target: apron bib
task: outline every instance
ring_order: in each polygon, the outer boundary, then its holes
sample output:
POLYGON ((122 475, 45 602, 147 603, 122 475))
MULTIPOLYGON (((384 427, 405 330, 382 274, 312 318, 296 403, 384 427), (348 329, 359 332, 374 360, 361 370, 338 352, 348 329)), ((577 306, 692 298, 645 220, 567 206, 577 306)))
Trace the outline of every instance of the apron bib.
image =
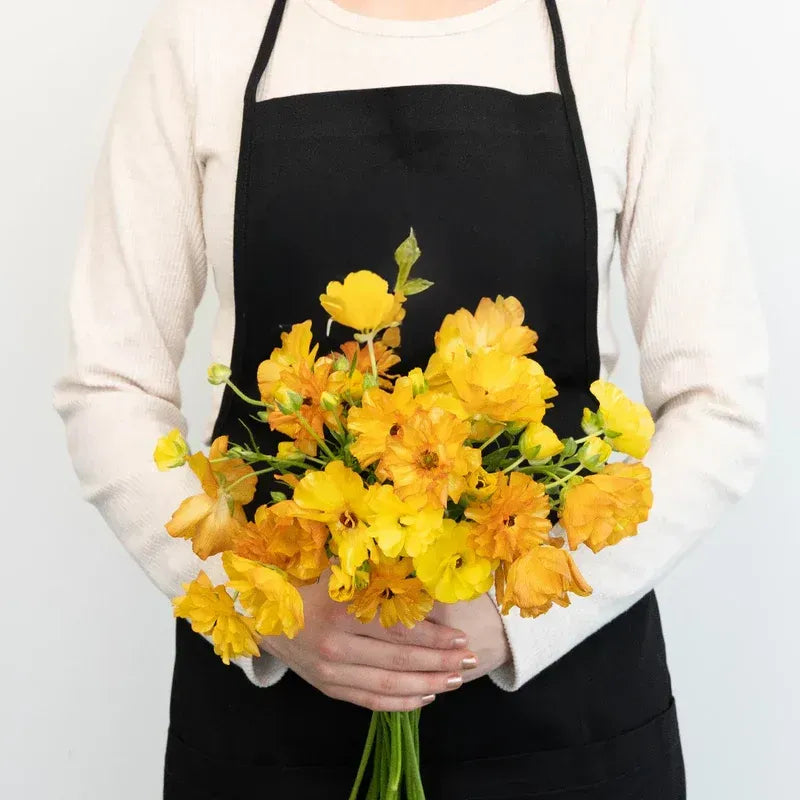
MULTIPOLYGON (((413 299, 401 330, 401 368, 424 367, 443 315, 464 306, 472 311, 482 296, 515 295, 526 309, 526 323, 540 334, 537 358, 560 391, 545 420, 562 435, 579 435, 582 408, 595 405, 588 388, 600 371, 597 335, 597 216, 589 163, 567 65, 566 48, 555 0, 547 0, 560 93, 519 94, 477 85, 434 84, 317 92, 256 101, 256 89, 275 44, 286 0, 275 0, 245 93, 234 216, 235 331, 231 357, 232 380, 250 396, 258 396, 256 369, 293 323, 308 319, 323 353, 352 337, 336 324, 327 335, 327 317, 317 301, 327 282, 364 267, 390 278, 394 272, 393 251, 413 226, 423 252, 418 272, 436 286, 413 299)), ((682 756, 657 604, 653 592, 513 693, 502 691, 486 675, 438 698, 422 712, 420 733, 423 779, 428 800, 624 800, 682 800, 685 796, 682 756)), ((327 697, 290 671, 273 687, 259 689, 238 669, 226 667, 185 619, 176 619, 176 649, 164 774, 164 800, 263 798, 267 800, 346 799, 358 765, 371 711, 327 697)), ((252 409, 226 386, 212 435, 247 441, 243 420, 267 453, 285 438, 251 419, 252 409)), ((249 518, 275 487, 261 478, 255 499, 244 508, 249 518)))

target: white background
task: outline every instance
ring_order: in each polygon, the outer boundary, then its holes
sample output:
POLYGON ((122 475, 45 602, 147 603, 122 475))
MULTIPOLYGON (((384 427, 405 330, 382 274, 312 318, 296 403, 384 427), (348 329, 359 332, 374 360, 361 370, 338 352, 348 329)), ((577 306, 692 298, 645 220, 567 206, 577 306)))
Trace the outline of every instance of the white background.
MULTIPOLYGON (((0 212, 3 262, 2 325, 4 453, 2 489, 2 622, 0 626, 0 795, 7 798, 151 800, 160 796, 173 649, 170 607, 89 506, 81 501, 65 448, 62 424, 50 405, 51 384, 63 358, 67 290, 84 199, 115 93, 153 2, 43 1, 4 7, 0 53, 0 212)), ((662 584, 659 593, 686 757, 690 800, 780 800, 799 797, 796 778, 800 717, 800 651, 795 593, 800 569, 798 359, 800 175, 797 75, 799 10, 793 0, 669 0, 685 26, 686 39, 732 152, 771 336, 771 445, 767 463, 754 489, 662 584)), ((205 374, 215 296, 211 288, 201 304, 181 372, 192 447, 199 446, 199 427, 210 406, 205 374)), ((615 309, 626 357, 618 381, 636 395, 635 354, 617 281, 615 309)))

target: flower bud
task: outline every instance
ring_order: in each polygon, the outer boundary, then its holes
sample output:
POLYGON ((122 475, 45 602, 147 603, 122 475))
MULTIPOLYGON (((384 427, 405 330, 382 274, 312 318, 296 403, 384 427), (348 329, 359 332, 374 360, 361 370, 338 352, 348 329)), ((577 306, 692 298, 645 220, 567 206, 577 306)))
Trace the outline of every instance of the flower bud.
POLYGON ((415 397, 428 391, 428 384, 423 372, 420 368, 413 368, 408 374, 411 384, 413 392, 413 396, 415 397))
POLYGON ((333 411, 337 410, 340 404, 340 400, 339 396, 329 391, 323 391, 320 397, 320 406, 327 411, 333 411))
POLYGON ((345 356, 341 355, 336 358, 334 362, 334 371, 343 372, 350 372, 351 364, 345 356))
POLYGON ((564 445, 551 428, 541 423, 530 423, 525 429, 520 438, 518 444, 521 453, 528 461, 545 460, 550 458, 563 450, 564 445))
POLYGON ((285 386, 282 386, 275 391, 275 401, 280 411, 285 414, 293 414, 299 410, 303 403, 303 396, 285 386))
POLYGON ((612 449, 611 445, 599 437, 593 436, 585 442, 578 452, 577 457, 580 463, 588 469, 594 471, 602 467, 612 453, 612 449))
POLYGON ((283 441, 278 444, 277 453, 278 458, 284 461, 303 461, 305 458, 305 454, 297 448, 293 442, 283 441))
POLYGON ((583 431, 588 435, 594 435, 602 432, 604 425, 600 413, 592 412, 589 408, 584 408, 581 424, 583 431))
POLYGON ((364 375, 362 384, 364 390, 378 386, 378 380, 370 371, 364 375))
POLYGON ((175 428, 164 436, 158 439, 153 455, 155 463, 160 471, 164 471, 181 466, 186 463, 186 459, 189 454, 189 448, 182 435, 179 429, 175 428))
POLYGON ((229 366, 218 363, 213 363, 208 369, 207 375, 209 383, 213 385, 219 385, 224 383, 231 377, 231 370, 229 366))

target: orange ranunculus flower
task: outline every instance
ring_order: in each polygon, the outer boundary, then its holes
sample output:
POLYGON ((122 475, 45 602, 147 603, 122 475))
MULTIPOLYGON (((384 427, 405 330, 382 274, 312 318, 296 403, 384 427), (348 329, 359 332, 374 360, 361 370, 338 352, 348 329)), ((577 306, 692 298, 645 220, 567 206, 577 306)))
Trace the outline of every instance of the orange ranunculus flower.
POLYGON ((256 490, 257 478, 251 466, 238 457, 211 463, 226 454, 228 446, 228 436, 219 436, 212 442, 208 457, 200 451, 188 457, 187 462, 200 481, 204 492, 185 499, 164 526, 172 537, 190 539, 195 553, 203 559, 230 548, 239 528, 246 522, 243 506, 252 500, 256 490))
MULTIPOLYGON (((319 438, 323 440, 325 426, 335 429, 338 425, 334 414, 322 406, 322 397, 324 393, 336 389, 335 381, 332 386, 333 360, 329 357, 323 357, 316 360, 311 368, 306 362, 300 363, 296 370, 285 370, 281 373, 282 387, 300 396, 303 399, 298 411, 319 438)), ((299 449, 308 455, 315 456, 317 452, 317 440, 299 420, 294 413, 285 413, 276 407, 269 413, 268 420, 270 427, 292 438, 299 449)))
POLYGON ((229 586, 240 593, 239 599, 243 608, 253 615, 255 630, 262 635, 285 635, 292 639, 304 625, 303 606, 302 599, 297 589, 280 570, 237 555, 231 551, 226 551, 222 556, 223 566, 230 579, 229 586))
POLYGON ((446 370, 454 390, 468 412, 474 416, 484 417, 496 422, 541 422, 547 408, 553 405, 546 401, 557 395, 554 383, 544 372, 540 364, 529 358, 509 355, 498 351, 480 351, 469 356, 465 353, 457 354, 446 370))
MULTIPOLYGON (((400 362, 400 358, 391 347, 385 343, 387 337, 385 333, 382 338, 375 341, 373 345, 380 384, 391 389, 390 375, 389 370, 400 362)), ((372 372, 371 360, 368 345, 359 346, 356 341, 350 341, 343 344, 340 349, 342 354, 349 364, 355 363, 355 370, 362 375, 372 372)), ((391 328, 386 331, 399 331, 399 328, 391 328)))
POLYGON ((651 474, 649 468, 641 463, 616 462, 605 466, 601 472, 587 477, 580 483, 571 486, 565 490, 563 510, 560 517, 561 524, 567 533, 570 550, 575 550, 580 543, 584 543, 595 553, 607 546, 615 544, 625 537, 636 535, 639 523, 647 520, 653 499, 651 488, 651 474))
POLYGON ((409 628, 425 618, 433 606, 433 599, 418 578, 410 576, 413 571, 413 563, 410 558, 390 559, 383 558, 371 569, 369 583, 365 588, 354 592, 353 601, 348 610, 364 623, 371 621, 379 610, 381 624, 388 628, 399 622, 409 628))
POLYGON ((272 506, 262 505, 256 510, 253 521, 242 527, 234 542, 233 549, 236 554, 251 560, 280 567, 297 586, 314 583, 328 566, 329 560, 325 547, 328 537, 328 530, 325 524, 289 514, 280 514, 281 502, 272 506))
POLYGON ((391 394, 377 387, 364 391, 361 407, 352 407, 348 414, 347 426, 350 433, 357 437, 350 447, 351 454, 356 457, 363 469, 378 460, 384 453, 388 440, 399 435, 403 424, 416 408, 410 382, 398 379, 391 394))
POLYGON ((493 301, 485 297, 479 302, 474 315, 463 308, 445 317, 439 330, 435 335, 436 351, 430 360, 426 372, 427 381, 434 387, 449 383, 447 368, 458 354, 496 351, 513 356, 523 356, 536 351, 537 333, 523 324, 524 309, 516 298, 499 296, 493 301))
POLYGON ((567 607, 570 603, 568 591, 584 597, 591 594, 591 588, 585 581, 569 553, 565 550, 548 545, 541 545, 535 547, 512 563, 508 569, 502 598, 498 598, 502 606, 502 613, 506 615, 512 606, 519 606, 521 617, 535 617, 549 610, 553 603, 567 607))
POLYGON ((237 613, 232 599, 224 585, 214 586, 205 571, 200 571, 196 580, 182 584, 186 594, 172 599, 174 616, 190 620, 192 628, 195 632, 211 636, 215 653, 220 656, 225 664, 229 664, 231 659, 241 655, 254 656, 260 655, 255 636, 255 627, 253 619, 237 613))
POLYGON ((381 480, 391 480, 399 497, 404 500, 416 495, 425 495, 432 505, 446 508, 448 497, 457 503, 467 486, 466 476, 480 466, 481 454, 479 450, 463 445, 470 431, 469 423, 438 407, 434 407, 429 410, 417 410, 402 425, 402 436, 390 438, 387 442, 385 454, 381 459, 376 473, 381 480))
POLYGON ((283 381, 282 375, 284 371, 298 371, 300 364, 305 364, 309 368, 313 365, 319 345, 312 345, 311 320, 293 325, 290 331, 281 333, 281 347, 274 348, 269 358, 261 362, 257 371, 257 380, 262 400, 270 404, 274 402, 274 394, 283 381))
POLYGON ((547 539, 552 525, 549 519, 550 504, 543 485, 524 473, 512 472, 508 474, 498 474, 496 488, 493 494, 484 502, 469 506, 465 509, 465 516, 478 524, 471 530, 471 543, 478 554, 488 558, 498 558, 511 562, 547 539))

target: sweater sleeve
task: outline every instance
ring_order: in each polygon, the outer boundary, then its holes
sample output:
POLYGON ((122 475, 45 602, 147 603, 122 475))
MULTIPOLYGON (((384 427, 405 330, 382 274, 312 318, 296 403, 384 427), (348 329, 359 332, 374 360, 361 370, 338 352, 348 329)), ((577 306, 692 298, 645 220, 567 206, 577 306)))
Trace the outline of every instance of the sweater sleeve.
POLYGON ((577 565, 595 591, 587 598, 576 598, 569 608, 555 607, 537 619, 523 619, 514 611, 503 619, 512 654, 511 661, 489 674, 498 687, 512 692, 628 608, 656 585, 751 487, 764 459, 768 354, 765 322, 749 258, 729 162, 721 149, 716 131, 702 110, 672 24, 652 0, 640 0, 627 65, 628 149, 626 195, 616 223, 628 311, 638 348, 642 396, 657 425, 645 463, 651 468, 654 500, 648 520, 640 525, 638 534, 595 555, 583 546, 574 553, 577 565))
MULTIPOLYGON (((117 97, 89 195, 69 294, 67 358, 53 386, 52 403, 64 423, 68 450, 84 498, 96 507, 109 527, 157 587, 169 598, 183 593, 182 583, 193 579, 201 568, 217 583, 226 580, 219 555, 205 561, 197 558, 188 542, 170 537, 164 526, 184 498, 202 491, 198 480, 187 467, 159 473, 152 459, 156 440, 175 427, 187 436, 187 421, 182 412, 178 370, 197 307, 206 288, 207 268, 201 213, 201 167, 194 155, 193 4, 184 0, 162 0, 144 29, 117 97)), ((284 664, 265 652, 260 658, 239 658, 235 662, 257 686, 271 686, 286 672, 284 664)))

